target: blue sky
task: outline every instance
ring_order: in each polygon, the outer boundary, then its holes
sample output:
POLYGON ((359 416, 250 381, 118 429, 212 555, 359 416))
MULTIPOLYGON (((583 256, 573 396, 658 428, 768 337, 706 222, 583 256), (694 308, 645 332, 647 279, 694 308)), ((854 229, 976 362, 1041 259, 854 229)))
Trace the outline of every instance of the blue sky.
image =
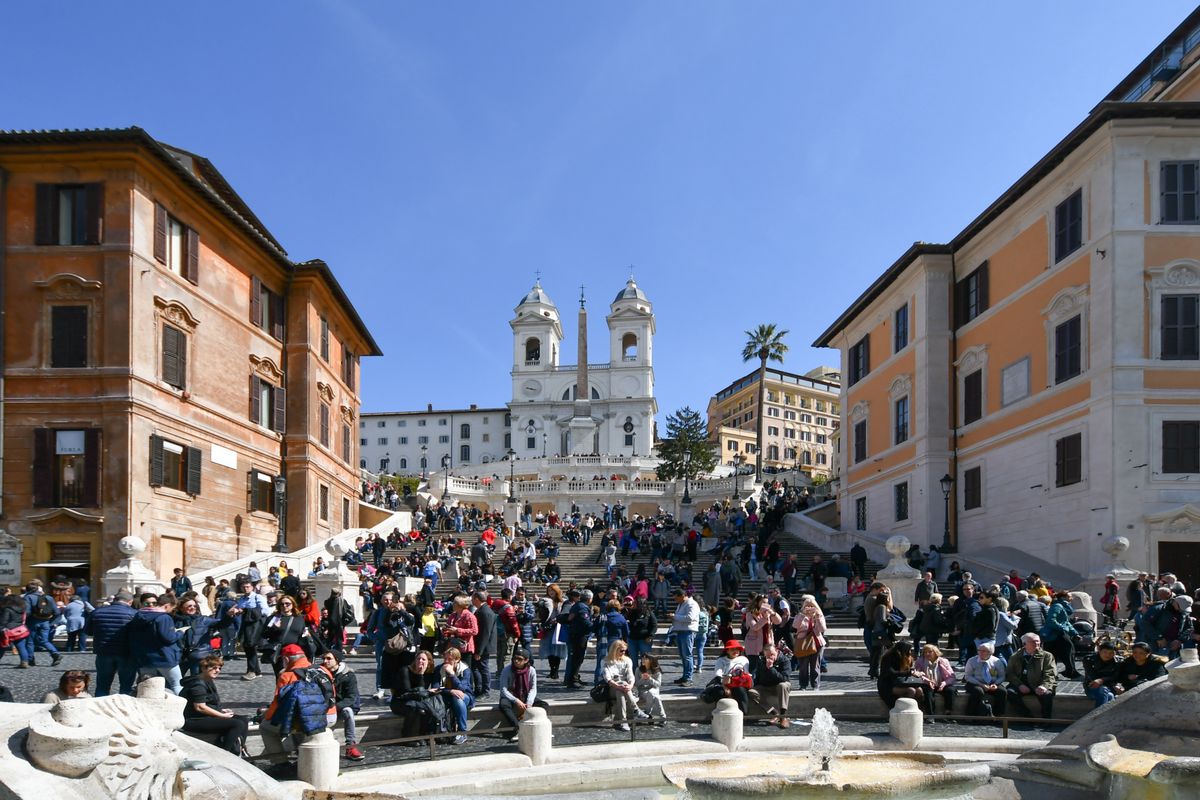
POLYGON ((386 355, 363 361, 364 411, 504 404, 510 397, 511 310, 541 270, 543 285, 567 318, 563 361, 574 361, 574 312, 580 284, 588 286, 592 361, 606 358, 605 311, 633 268, 658 313, 655 362, 660 418, 686 404, 703 411, 710 395, 749 368, 739 360, 746 328, 772 321, 791 331, 785 369, 802 372, 838 357, 807 345, 914 240, 944 241, 956 233, 1062 137, 1195 6, 1184 2, 839 3, 765 2, 369 2, 299 0, 279 2, 7 4, 4 14, 6 75, 0 85, 0 129, 142 126, 154 137, 210 157, 296 260, 320 257, 330 263, 386 355))

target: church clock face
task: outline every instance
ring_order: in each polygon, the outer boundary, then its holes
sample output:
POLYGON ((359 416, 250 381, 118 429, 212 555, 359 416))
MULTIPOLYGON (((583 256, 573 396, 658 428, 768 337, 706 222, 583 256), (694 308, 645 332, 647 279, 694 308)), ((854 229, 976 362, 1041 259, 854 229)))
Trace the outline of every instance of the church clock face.
POLYGON ((525 394, 531 396, 536 396, 541 392, 542 388, 540 382, 531 379, 524 382, 522 389, 525 394))

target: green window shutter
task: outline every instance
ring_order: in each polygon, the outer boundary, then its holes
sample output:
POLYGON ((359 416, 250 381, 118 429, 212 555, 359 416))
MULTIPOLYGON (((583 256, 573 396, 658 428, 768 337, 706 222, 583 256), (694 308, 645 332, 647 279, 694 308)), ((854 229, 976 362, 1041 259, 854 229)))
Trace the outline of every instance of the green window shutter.
POLYGON ((154 214, 153 255, 156 260, 165 264, 167 260, 167 237, 168 215, 164 206, 156 202, 154 214))
POLYGON ((202 463, 202 453, 199 448, 191 447, 186 447, 187 471, 187 493, 194 496, 200 495, 201 491, 202 463))
POLYGON ((163 438, 151 434, 150 441, 149 468, 149 482, 151 486, 162 486, 164 478, 164 459, 163 438))

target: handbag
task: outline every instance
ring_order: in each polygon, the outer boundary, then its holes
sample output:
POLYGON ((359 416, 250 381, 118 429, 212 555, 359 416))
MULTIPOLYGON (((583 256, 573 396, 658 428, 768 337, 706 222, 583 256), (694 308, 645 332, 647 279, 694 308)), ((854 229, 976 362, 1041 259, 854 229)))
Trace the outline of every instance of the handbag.
POLYGON ((407 630, 403 626, 397 631, 398 632, 384 642, 383 653, 395 655, 410 652, 415 649, 412 638, 407 630))
POLYGON ((803 637, 796 645, 794 652, 795 657, 800 658, 815 655, 819 652, 819 646, 815 635, 810 632, 803 637))
POLYGON ((30 632, 24 622, 12 628, 0 631, 0 646, 7 647, 30 636, 30 632))
POLYGON ((594 702, 601 703, 608 702, 610 698, 609 692, 610 688, 607 682, 602 682, 594 685, 589 691, 589 695, 594 702))

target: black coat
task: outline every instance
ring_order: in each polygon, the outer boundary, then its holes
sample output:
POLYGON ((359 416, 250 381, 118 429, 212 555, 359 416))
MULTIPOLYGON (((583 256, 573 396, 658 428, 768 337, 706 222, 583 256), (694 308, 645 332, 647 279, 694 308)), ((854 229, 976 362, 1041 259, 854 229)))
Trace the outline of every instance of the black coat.
POLYGON ((492 652, 495 635, 497 617, 494 612, 486 603, 473 610, 476 618, 479 631, 475 638, 475 655, 492 652))

